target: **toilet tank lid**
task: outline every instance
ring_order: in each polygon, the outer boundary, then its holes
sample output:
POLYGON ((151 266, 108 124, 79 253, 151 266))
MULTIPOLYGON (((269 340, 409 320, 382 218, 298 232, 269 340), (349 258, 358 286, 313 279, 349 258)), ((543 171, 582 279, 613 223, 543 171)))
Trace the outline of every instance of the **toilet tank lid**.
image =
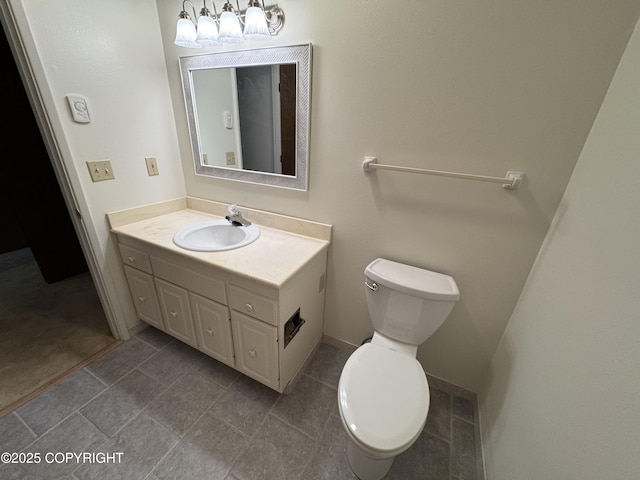
POLYGON ((365 270, 365 275, 372 280, 387 287, 412 295, 434 300, 455 301, 459 300, 459 291, 456 282, 451 276, 396 262, 380 258, 377 258, 368 265, 365 270))

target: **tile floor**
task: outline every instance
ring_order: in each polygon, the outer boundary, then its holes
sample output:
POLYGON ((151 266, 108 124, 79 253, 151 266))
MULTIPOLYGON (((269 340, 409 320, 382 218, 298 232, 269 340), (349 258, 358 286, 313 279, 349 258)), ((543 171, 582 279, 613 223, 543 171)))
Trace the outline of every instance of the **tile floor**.
MULTIPOLYGON (((81 480, 88 479, 165 480, 172 479, 277 480, 356 479, 346 461, 346 438, 338 415, 336 387, 342 367, 350 352, 329 344, 321 344, 292 393, 282 395, 150 327, 0 420, 0 452, 21 452, 14 459, 40 458, 39 464, 0 463, 0 479, 38 479, 81 480), (94 453, 93 457, 65 458, 66 452, 78 454, 94 453)), ((430 379, 431 406, 424 432, 410 449, 397 457, 386 479, 483 480, 476 409, 472 397, 437 379, 430 379)))

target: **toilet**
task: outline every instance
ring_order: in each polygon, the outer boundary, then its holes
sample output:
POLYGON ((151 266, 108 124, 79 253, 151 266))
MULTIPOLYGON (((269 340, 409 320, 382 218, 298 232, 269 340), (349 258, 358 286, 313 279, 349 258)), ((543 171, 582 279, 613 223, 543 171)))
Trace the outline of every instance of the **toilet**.
POLYGON ((375 330, 371 341, 360 346, 347 360, 341 374, 338 387, 338 400, 340 416, 347 435, 347 457, 352 471, 360 480, 380 480, 387 474, 396 456, 409 448, 416 440, 424 428, 429 407, 429 388, 424 370, 416 358, 418 346, 433 334, 442 324, 459 298, 459 290, 453 278, 447 275, 384 259, 378 257, 365 268, 365 287, 368 310, 375 330))

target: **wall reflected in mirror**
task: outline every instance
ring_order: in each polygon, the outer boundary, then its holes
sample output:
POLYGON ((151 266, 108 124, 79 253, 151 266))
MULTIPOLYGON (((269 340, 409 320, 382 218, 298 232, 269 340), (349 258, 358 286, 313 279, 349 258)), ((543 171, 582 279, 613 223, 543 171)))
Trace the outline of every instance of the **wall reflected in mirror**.
POLYGON ((311 44, 288 47, 274 47, 252 50, 206 54, 179 58, 196 174, 303 190, 307 190, 308 174, 308 148, 310 101, 311 44))
POLYGON ((200 135, 201 163, 205 165, 295 176, 296 82, 296 64, 269 65, 200 70, 192 73, 193 89, 200 135))

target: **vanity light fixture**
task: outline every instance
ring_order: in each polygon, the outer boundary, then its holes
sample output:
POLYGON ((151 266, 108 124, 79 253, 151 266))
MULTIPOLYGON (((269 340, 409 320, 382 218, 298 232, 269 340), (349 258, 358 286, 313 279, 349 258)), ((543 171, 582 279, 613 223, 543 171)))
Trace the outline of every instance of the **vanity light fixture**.
POLYGON ((231 4, 230 0, 225 0, 221 14, 217 12, 215 4, 212 0, 214 14, 208 9, 205 1, 198 17, 195 12, 195 8, 190 0, 183 0, 182 9, 178 17, 176 32, 175 45, 187 48, 199 48, 224 44, 238 43, 248 40, 268 40, 282 28, 284 20, 284 12, 277 5, 265 7, 264 0, 249 0, 248 6, 245 11, 241 11, 237 0, 235 9, 231 4), (191 5, 194 17, 197 17, 197 23, 191 19, 185 8, 186 3, 191 5))

